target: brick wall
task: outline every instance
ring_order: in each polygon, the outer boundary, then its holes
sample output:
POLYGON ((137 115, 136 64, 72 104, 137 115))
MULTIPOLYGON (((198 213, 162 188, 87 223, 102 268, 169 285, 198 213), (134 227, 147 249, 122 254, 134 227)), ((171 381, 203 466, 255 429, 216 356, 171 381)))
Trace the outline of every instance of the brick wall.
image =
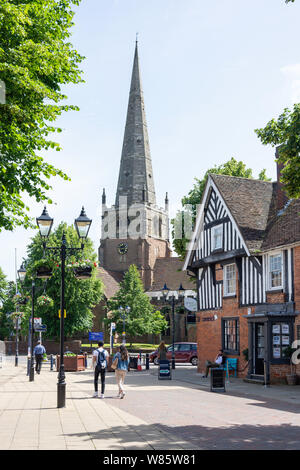
MULTIPOLYGON (((46 340, 42 342, 45 347, 47 354, 59 354, 60 350, 60 343, 54 341, 46 340)), ((76 354, 80 353, 81 347, 81 341, 79 340, 64 341, 65 351, 69 350, 76 354)), ((5 347, 6 355, 15 355, 15 348, 16 344, 15 341, 5 341, 5 347)), ((28 342, 23 341, 19 341, 18 345, 19 355, 27 355, 28 351, 28 342)), ((35 340, 34 346, 37 344, 35 340)))
MULTIPOLYGON (((249 307, 239 308, 239 302, 238 281, 236 287, 237 296, 227 298, 223 298, 223 306, 221 310, 216 310, 197 312, 197 321, 196 326, 197 332, 198 354, 198 372, 204 372, 206 360, 214 361, 218 352, 222 347, 222 328, 221 323, 223 318, 239 318, 240 336, 240 354, 236 355, 224 353, 228 357, 233 357, 238 358, 238 377, 245 377, 248 372, 247 364, 242 353, 243 350, 248 348, 248 322, 246 316, 249 312, 249 308, 254 313, 254 307, 249 307), (217 320, 212 319, 217 314, 217 320), (212 321, 205 321, 210 318, 212 321)), ((295 295, 295 309, 300 312, 300 246, 294 249, 295 295)), ((270 365, 270 377, 272 383, 286 381, 285 376, 290 373, 290 365, 270 365)), ((285 303, 285 294, 281 291, 267 293, 267 303, 285 303)), ((223 271, 221 265, 216 265, 216 280, 220 282, 223 278, 223 271)), ((297 325, 300 325, 300 314, 295 321, 295 339, 297 339, 297 325)), ((295 367, 296 374, 300 377, 300 364, 295 367)))

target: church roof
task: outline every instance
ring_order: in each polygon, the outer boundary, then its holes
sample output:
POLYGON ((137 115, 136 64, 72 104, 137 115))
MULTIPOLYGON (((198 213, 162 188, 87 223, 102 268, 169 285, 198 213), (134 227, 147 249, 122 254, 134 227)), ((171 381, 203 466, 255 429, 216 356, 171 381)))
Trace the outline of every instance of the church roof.
POLYGON ((155 205, 156 201, 152 167, 147 126, 145 112, 144 99, 140 74, 138 50, 138 44, 136 43, 130 90, 123 145, 116 197, 116 206, 119 206, 119 196, 126 196, 128 207, 134 203, 141 203, 145 202, 155 205))
POLYGON ((196 287, 194 283, 192 282, 191 277, 187 275, 185 271, 182 272, 183 262, 180 258, 176 257, 172 257, 168 258, 157 258, 154 266, 153 281, 152 285, 148 292, 161 291, 165 283, 170 290, 177 290, 182 283, 183 288, 189 290, 194 290, 196 287))
POLYGON ((119 289, 120 287, 120 282, 122 281, 123 277, 123 273, 119 272, 112 271, 105 269, 102 267, 98 267, 97 270, 97 277, 101 279, 104 285, 104 294, 107 300, 114 296, 119 289))

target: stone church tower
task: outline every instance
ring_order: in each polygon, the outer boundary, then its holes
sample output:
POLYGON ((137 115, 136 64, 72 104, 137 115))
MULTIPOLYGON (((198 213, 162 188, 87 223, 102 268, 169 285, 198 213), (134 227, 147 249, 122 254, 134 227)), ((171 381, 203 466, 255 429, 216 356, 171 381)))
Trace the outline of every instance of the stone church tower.
POLYGON ((104 189, 102 196, 102 230, 99 251, 100 266, 111 272, 123 274, 134 263, 139 269, 146 290, 150 288, 153 282, 154 270, 155 263, 157 258, 171 258, 171 252, 169 242, 168 196, 166 194, 165 207, 161 208, 156 205, 156 200, 154 180, 145 112, 139 65, 138 46, 136 42, 127 114, 115 204, 109 209, 106 205, 106 195, 104 189))

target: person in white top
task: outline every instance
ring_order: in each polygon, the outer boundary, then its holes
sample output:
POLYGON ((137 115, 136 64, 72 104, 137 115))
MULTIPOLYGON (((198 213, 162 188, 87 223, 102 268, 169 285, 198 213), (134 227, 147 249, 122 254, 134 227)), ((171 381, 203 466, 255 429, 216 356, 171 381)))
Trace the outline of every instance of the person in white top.
POLYGON ((221 349, 216 357, 214 362, 208 361, 206 361, 206 370, 205 377, 207 377, 210 368, 216 368, 223 364, 224 358, 223 354, 223 350, 221 349))
POLYGON ((101 377, 101 393, 100 398, 104 398, 105 384, 105 375, 107 364, 107 360, 109 356, 108 352, 103 348, 103 342, 101 341, 99 342, 98 343, 98 347, 93 353, 93 363, 95 367, 94 370, 94 397, 98 397, 98 383, 99 373, 101 377))

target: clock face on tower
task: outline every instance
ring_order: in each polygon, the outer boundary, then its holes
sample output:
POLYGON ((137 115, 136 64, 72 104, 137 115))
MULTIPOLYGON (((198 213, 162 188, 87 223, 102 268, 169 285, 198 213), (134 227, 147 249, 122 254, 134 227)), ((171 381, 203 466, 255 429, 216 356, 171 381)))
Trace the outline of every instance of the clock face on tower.
POLYGON ((119 253, 120 254, 124 255, 125 254, 128 252, 128 247, 127 243, 125 243, 123 242, 119 244, 117 248, 119 253))

